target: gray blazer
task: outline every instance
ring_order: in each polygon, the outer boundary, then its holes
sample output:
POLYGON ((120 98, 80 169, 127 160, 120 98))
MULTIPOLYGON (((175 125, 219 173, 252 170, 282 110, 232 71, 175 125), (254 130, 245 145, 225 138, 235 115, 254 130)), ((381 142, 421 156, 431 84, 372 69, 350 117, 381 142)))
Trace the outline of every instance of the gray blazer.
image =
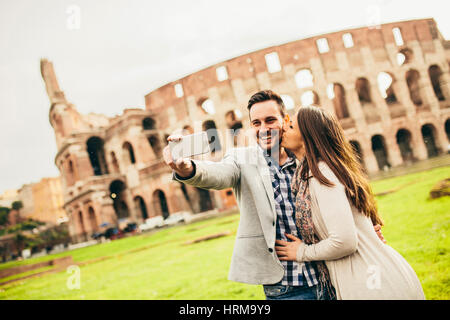
POLYGON ((234 281, 250 284, 273 284, 279 282, 283 277, 284 269, 275 252, 276 224, 277 215, 275 209, 273 188, 271 182, 269 167, 263 156, 262 151, 258 146, 231 149, 220 162, 193 160, 196 168, 195 175, 188 179, 182 180, 173 175, 174 179, 196 187, 219 190, 229 188, 233 188, 240 210, 241 215, 234 248, 228 279, 234 281))

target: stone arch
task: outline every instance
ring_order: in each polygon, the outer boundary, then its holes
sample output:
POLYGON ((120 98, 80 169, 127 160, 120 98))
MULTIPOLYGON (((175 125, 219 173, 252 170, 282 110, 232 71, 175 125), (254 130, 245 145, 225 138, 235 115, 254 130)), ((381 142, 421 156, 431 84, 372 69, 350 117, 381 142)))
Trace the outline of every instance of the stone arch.
POLYGON ((136 212, 138 217, 142 218, 144 221, 149 218, 149 217, 146 205, 144 199, 140 196, 136 196, 134 199, 134 203, 136 212))
POLYGON ((90 206, 89 205, 88 211, 88 215, 91 228, 91 230, 95 232, 96 231, 98 230, 98 225, 94 209, 90 206))
POLYGON ((156 122, 153 118, 149 117, 147 117, 143 119, 142 124, 144 130, 155 130, 156 128, 156 122))
POLYGON ((281 94, 280 96, 285 106, 286 110, 288 112, 295 109, 295 104, 294 100, 290 95, 286 94, 281 94))
POLYGON ((240 111, 241 110, 229 110, 225 115, 225 120, 230 133, 233 140, 233 144, 234 146, 238 146, 238 142, 241 131, 243 127, 242 120, 241 122, 242 115, 240 111))
POLYGON ((77 213, 78 219, 78 224, 80 228, 79 228, 81 236, 86 234, 86 227, 85 225, 82 211, 78 211, 78 215, 77 213))
POLYGON ((416 106, 420 106, 423 105, 422 91, 420 85, 420 75, 418 71, 414 69, 411 69, 407 71, 405 76, 411 100, 416 106))
POLYGON ((358 98, 362 106, 363 105, 372 102, 370 90, 370 84, 366 77, 361 77, 356 80, 355 87, 356 90, 358 95, 358 98))
POLYGON ((381 135, 377 134, 377 135, 372 136, 371 141, 372 146, 372 150, 374 154, 377 161, 378 166, 380 170, 386 170, 386 169, 391 167, 391 166, 388 159, 388 153, 384 137, 381 135))
POLYGON ((212 120, 208 120, 204 122, 203 121, 202 127, 203 131, 206 131, 207 133, 209 143, 211 152, 213 153, 217 151, 220 151, 222 147, 221 146, 219 135, 215 122, 212 120))
POLYGON ((164 136, 164 140, 166 147, 168 144, 168 140, 167 140, 170 135, 169 134, 165 134, 164 136))
POLYGON ((336 115, 339 120, 347 118, 351 117, 350 116, 346 99, 344 87, 340 84, 338 83, 334 83, 329 85, 328 84, 327 91, 328 96, 333 102, 333 103, 336 115))
POLYGON ((377 77, 377 82, 380 93, 385 100, 386 104, 390 105, 393 104, 398 103, 398 100, 395 94, 394 89, 395 77, 394 79, 393 75, 387 72, 380 72, 377 77))
POLYGON ((364 167, 364 157, 363 152, 361 146, 359 142, 355 140, 351 140, 349 141, 353 149, 355 156, 361 165, 364 167))
POLYGON ((148 137, 148 141, 156 157, 160 158, 162 155, 163 148, 162 146, 158 135, 152 135, 148 137))
POLYGON ((153 192, 152 199, 153 205, 155 212, 157 215, 161 215, 164 219, 168 218, 170 214, 169 212, 167 200, 165 195, 163 191, 159 189, 158 189, 153 192))
POLYGON ((409 48, 405 47, 398 51, 396 58, 397 58, 397 64, 400 66, 410 63, 413 59, 413 51, 409 48))
POLYGON ((109 187, 110 195, 113 201, 113 205, 116 215, 119 220, 129 217, 129 211, 128 206, 126 200, 126 185, 123 181, 119 180, 115 180, 111 182, 109 187))
POLYGON ((132 145, 130 142, 126 141, 122 146, 125 158, 126 159, 128 163, 132 164, 136 163, 136 160, 134 150, 132 145))
POLYGON ((447 137, 447 138, 450 143, 450 118, 446 120, 445 123, 445 130, 447 137))
POLYGON ((435 65, 433 65, 429 67, 428 72, 433 89, 435 95, 439 101, 443 101, 446 100, 445 90, 445 86, 442 86, 443 82, 442 76, 442 72, 439 66, 435 65))
POLYGON ((208 211, 213 209, 213 204, 209 190, 204 189, 200 188, 196 188, 198 193, 199 193, 200 203, 200 212, 208 211))
POLYGON ((180 182, 182 192, 185 199, 188 202, 189 206, 193 213, 198 213, 211 210, 213 209, 213 202, 209 190, 199 188, 191 186, 187 186, 180 182))
POLYGON ((114 173, 120 173, 120 167, 116 156, 114 151, 112 151, 110 155, 111 155, 111 160, 112 166, 114 173))
POLYGON ((433 124, 428 124, 422 125, 421 129, 422 137, 427 150, 428 158, 434 157, 438 155, 439 154, 439 150, 437 146, 436 141, 437 134, 436 129, 433 124))
POLYGON ((204 114, 213 115, 217 112, 216 111, 214 103, 210 98, 200 98, 197 103, 198 105, 201 109, 204 114))
POLYGON ((304 106, 309 106, 314 105, 319 106, 320 104, 320 100, 318 95, 315 91, 311 90, 307 90, 309 91, 306 91, 302 94, 300 99, 301 101, 301 105, 304 106))
POLYGON ((68 186, 72 186, 75 182, 75 172, 73 162, 70 158, 68 161, 67 179, 66 181, 68 186))
POLYGON ((90 161, 95 175, 99 175, 108 174, 108 170, 107 165, 105 158, 104 145, 104 140, 99 137, 94 136, 87 140, 86 145, 87 143, 87 149, 89 156, 90 161))
POLYGON ((184 197, 188 204, 191 210, 195 213, 195 210, 191 201, 188 190, 187 189, 185 184, 180 182, 180 187, 184 197))
POLYGON ((314 78, 312 72, 308 69, 300 69, 295 75, 295 80, 297 87, 301 89, 304 88, 313 87, 314 83, 314 78))
POLYGON ((409 162, 414 160, 413 152, 411 144, 412 140, 412 136, 410 131, 406 129, 402 128, 397 131, 396 135, 396 139, 402 158, 404 162, 409 162))

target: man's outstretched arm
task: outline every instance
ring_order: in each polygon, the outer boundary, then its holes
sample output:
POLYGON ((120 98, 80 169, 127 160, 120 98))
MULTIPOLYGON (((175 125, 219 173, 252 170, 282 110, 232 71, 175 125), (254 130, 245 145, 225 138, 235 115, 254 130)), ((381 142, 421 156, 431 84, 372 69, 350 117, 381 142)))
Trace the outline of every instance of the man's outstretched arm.
MULTIPOLYGON (((240 174, 240 170, 234 158, 229 153, 219 162, 194 160, 183 158, 185 159, 180 158, 175 161, 172 158, 169 146, 166 146, 163 151, 164 159, 167 165, 171 167, 174 172, 174 179, 187 184, 202 188, 219 190, 228 188, 235 187, 239 180, 240 174)), ((167 141, 176 141, 182 138, 182 136, 170 136, 167 141)))

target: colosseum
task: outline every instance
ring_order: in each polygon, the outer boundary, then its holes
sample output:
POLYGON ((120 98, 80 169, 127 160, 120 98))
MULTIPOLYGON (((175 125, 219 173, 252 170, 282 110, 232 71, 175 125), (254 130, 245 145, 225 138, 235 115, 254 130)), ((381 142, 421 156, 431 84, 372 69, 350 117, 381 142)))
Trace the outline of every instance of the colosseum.
POLYGON ((51 104, 49 118, 55 133, 58 151, 54 161, 62 175, 64 194, 64 206, 69 218, 69 230, 75 242, 85 240, 103 225, 130 222, 141 222, 150 217, 160 215, 166 218, 172 213, 184 211, 194 214, 202 212, 231 210, 236 204, 232 190, 210 191, 187 186, 172 180, 171 170, 163 163, 162 152, 168 135, 178 130, 189 132, 207 131, 211 149, 208 159, 217 160, 226 148, 247 144, 240 133, 249 128, 246 106, 250 96, 261 89, 272 89, 282 96, 289 113, 294 113, 295 107, 316 104, 334 114, 339 120, 368 174, 432 157, 447 152, 450 138, 450 42, 442 37, 433 18, 384 24, 377 27, 365 27, 320 35, 252 52, 214 65, 167 84, 145 95, 145 109, 125 109, 122 114, 111 118, 97 114, 81 115, 60 90, 51 62, 41 59, 41 72, 51 104))

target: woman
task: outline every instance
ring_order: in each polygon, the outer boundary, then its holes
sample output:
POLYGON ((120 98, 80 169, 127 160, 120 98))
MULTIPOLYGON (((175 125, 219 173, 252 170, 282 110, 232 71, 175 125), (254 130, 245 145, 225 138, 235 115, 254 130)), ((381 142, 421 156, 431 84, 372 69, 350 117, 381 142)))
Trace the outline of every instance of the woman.
POLYGON ((280 260, 315 261, 325 261, 326 267, 319 270, 319 274, 331 283, 334 288, 337 299, 425 299, 421 284, 414 271, 402 256, 378 238, 372 225, 383 223, 377 211, 373 194, 349 143, 344 137, 344 132, 337 120, 318 107, 301 107, 292 121, 286 118, 282 146, 292 151, 300 162, 292 183, 292 191, 296 198, 296 222, 299 227, 303 241, 291 235, 286 236, 293 241, 288 242, 277 240, 275 249, 280 260))

